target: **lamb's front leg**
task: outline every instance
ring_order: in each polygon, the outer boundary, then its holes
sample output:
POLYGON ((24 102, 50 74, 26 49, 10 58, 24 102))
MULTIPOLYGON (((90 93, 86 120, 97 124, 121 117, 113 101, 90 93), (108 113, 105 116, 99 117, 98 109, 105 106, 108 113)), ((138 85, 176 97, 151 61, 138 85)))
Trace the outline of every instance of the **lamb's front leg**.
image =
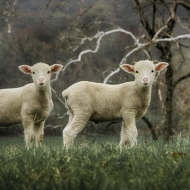
POLYGON ((34 125, 33 121, 28 120, 30 119, 25 119, 24 121, 23 119, 24 134, 26 146, 27 150, 29 150, 32 146, 34 139, 34 132, 33 125, 34 125))
POLYGON ((122 151, 122 147, 128 142, 130 142, 131 146, 132 147, 136 145, 137 143, 137 137, 138 133, 135 123, 135 118, 134 114, 129 114, 129 113, 125 115, 124 114, 123 118, 121 134, 121 138, 119 146, 120 146, 120 152, 122 151))
POLYGON ((35 139, 36 147, 42 146, 42 143, 44 135, 44 125, 45 121, 43 121, 43 122, 35 124, 34 125, 35 139))

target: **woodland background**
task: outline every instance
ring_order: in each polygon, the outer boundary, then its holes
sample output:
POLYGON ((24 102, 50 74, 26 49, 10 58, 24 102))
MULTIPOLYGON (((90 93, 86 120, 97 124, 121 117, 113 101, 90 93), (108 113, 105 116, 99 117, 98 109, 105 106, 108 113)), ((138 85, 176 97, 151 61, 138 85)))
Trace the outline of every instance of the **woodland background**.
MULTIPOLYGON (((190 0, 179 1, 159 0, 39 0, 1 0, 0 5, 0 88, 12 88, 24 85, 32 81, 30 76, 24 74, 19 71, 18 66, 24 64, 32 65, 38 62, 44 62, 50 65, 56 63, 67 65, 56 79, 52 75, 52 81, 54 108, 46 122, 45 129, 45 135, 62 135, 62 130, 67 125, 68 118, 61 93, 64 89, 76 82, 84 80, 99 82, 103 82, 110 73, 118 68, 120 63, 124 63, 134 64, 135 61, 146 59, 151 59, 156 63, 160 61, 168 62, 170 65, 166 71, 161 73, 157 77, 153 87, 151 104, 144 118, 137 122, 138 131, 142 135, 151 133, 154 139, 162 135, 167 141, 174 135, 181 134, 189 134, 190 126, 190 77, 190 42, 189 37, 184 36, 190 34, 190 0), (122 29, 130 33, 130 36, 123 32, 114 32, 103 37, 100 43, 98 51, 94 53, 84 53, 80 61, 70 61, 77 59, 79 54, 83 51, 96 48, 98 36, 93 38, 99 31, 107 32, 115 29, 122 29), (141 43, 149 43, 145 46, 133 52, 133 51, 141 43), (168 40, 181 35, 181 39, 173 40, 168 40), (155 38, 164 40, 155 42, 155 38), (131 34, 133 34, 136 40, 132 39, 131 34), (82 43, 82 39, 87 39, 82 43), (123 62, 123 58, 127 58, 123 62)), ((90 121, 81 133, 85 135, 119 134, 121 123, 101 123, 97 125, 90 121)), ((112 84, 117 84, 128 81, 135 80, 133 76, 122 71, 120 71, 110 77, 106 82, 112 84)), ((0 128, 0 135, 23 135, 23 129, 21 123, 20 125, 4 128, 0 128)))

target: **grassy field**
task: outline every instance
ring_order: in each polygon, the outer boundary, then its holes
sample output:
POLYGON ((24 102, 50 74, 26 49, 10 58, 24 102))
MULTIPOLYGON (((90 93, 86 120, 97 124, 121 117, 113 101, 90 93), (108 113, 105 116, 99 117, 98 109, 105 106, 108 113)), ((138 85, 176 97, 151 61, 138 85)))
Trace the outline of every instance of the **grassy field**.
POLYGON ((32 149, 28 151, 24 148, 24 142, 22 137, 0 137, 0 190, 12 189, 10 190, 24 189, 28 190, 33 189, 45 189, 82 190, 126 190, 130 189, 139 190, 144 189, 148 190, 183 189, 190 189, 190 144, 188 138, 176 138, 171 142, 166 144, 161 139, 154 143, 151 139, 143 140, 139 140, 138 145, 132 148, 125 147, 121 154, 116 147, 118 144, 119 138, 106 137, 85 139, 79 139, 75 146, 68 151, 62 149, 62 137, 46 137, 44 141, 44 148, 32 149))

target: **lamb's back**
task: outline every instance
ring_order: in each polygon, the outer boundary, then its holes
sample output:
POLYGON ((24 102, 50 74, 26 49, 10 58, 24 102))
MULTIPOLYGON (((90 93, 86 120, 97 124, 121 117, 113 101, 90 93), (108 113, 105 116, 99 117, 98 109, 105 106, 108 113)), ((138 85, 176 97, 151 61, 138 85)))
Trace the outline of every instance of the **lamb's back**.
POLYGON ((98 104, 98 101, 100 104, 105 103, 112 103, 109 101, 116 101, 117 97, 120 93, 120 89, 119 85, 111 85, 99 83, 85 81, 81 81, 72 85, 62 92, 63 97, 67 99, 67 97, 69 101, 73 102, 74 101, 76 103, 75 101, 85 102, 89 103, 94 102, 94 104, 98 104))
POLYGON ((66 102, 69 107, 73 110, 77 110, 89 113, 91 116, 90 120, 97 122, 102 121, 106 121, 121 120, 121 110, 124 105, 126 101, 126 99, 130 98, 130 94, 128 97, 126 94, 126 90, 130 92, 133 84, 131 83, 125 83, 117 85, 113 85, 98 83, 90 82, 86 81, 82 81, 77 83, 76 83, 71 86, 65 90, 64 90, 62 94, 65 99, 66 97, 66 102))

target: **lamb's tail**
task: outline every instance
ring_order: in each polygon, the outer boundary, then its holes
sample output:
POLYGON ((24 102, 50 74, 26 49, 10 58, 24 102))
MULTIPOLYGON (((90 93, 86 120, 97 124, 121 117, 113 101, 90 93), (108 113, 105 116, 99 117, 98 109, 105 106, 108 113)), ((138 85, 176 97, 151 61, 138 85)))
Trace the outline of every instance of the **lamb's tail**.
POLYGON ((69 109, 68 108, 66 97, 65 99, 65 108, 69 109))
POLYGON ((67 105, 68 95, 69 95, 68 90, 64 90, 62 93, 62 95, 65 100, 65 108, 69 109, 68 108, 68 103, 67 105))

